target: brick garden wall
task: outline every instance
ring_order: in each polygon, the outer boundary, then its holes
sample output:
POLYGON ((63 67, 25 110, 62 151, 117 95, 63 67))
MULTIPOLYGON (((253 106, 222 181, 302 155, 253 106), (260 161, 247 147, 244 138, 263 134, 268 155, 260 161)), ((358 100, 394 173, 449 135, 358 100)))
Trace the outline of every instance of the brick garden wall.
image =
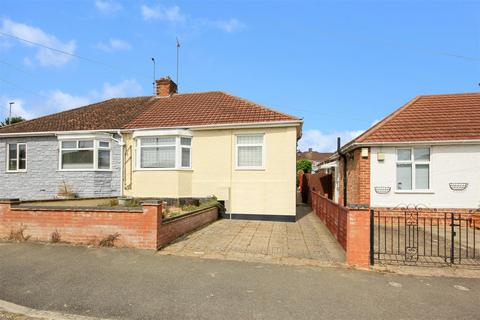
POLYGON ((218 209, 216 206, 211 208, 204 209, 176 218, 168 219, 159 224, 158 237, 158 248, 161 248, 168 244, 179 237, 185 234, 201 227, 214 221, 218 219, 218 209))
POLYGON ((145 203, 141 209, 106 209, 73 207, 69 208, 56 207, 26 207, 18 206, 16 202, 6 201, 0 201, 0 238, 8 238, 11 232, 15 232, 22 228, 24 236, 30 236, 29 240, 38 241, 50 241, 53 232, 57 231, 60 235, 62 241, 75 244, 97 244, 108 235, 119 234, 118 240, 114 243, 117 246, 145 249, 158 249, 179 237, 208 223, 215 221, 218 217, 218 207, 209 208, 183 216, 179 218, 162 221, 162 208, 160 203, 145 203))

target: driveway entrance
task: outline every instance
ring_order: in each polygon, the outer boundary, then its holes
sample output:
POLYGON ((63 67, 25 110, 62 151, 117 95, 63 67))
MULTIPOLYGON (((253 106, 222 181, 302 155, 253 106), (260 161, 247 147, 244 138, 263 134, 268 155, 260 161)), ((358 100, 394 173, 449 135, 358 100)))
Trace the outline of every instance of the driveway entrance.
POLYGON ((340 264, 345 261, 345 253, 339 244, 308 206, 301 205, 297 206, 297 216, 301 218, 295 223, 279 222, 235 220, 221 219, 207 226, 178 240, 161 250, 158 254, 165 255, 195 256, 207 258, 294 264, 311 264, 315 265, 340 264))

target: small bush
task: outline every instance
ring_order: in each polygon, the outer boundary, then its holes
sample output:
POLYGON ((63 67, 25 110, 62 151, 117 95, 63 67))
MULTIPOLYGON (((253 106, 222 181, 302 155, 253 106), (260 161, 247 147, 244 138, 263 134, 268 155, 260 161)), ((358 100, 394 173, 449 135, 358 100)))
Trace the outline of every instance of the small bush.
POLYGON ((56 229, 53 233, 52 231, 50 242, 51 240, 51 243, 57 243, 61 241, 61 236, 60 234, 56 229))
POLYGON ((115 245, 115 241, 120 237, 120 234, 116 233, 114 234, 108 235, 108 236, 104 238, 99 242, 99 246, 104 247, 112 247, 115 245))
POLYGON ((15 230, 12 229, 8 238, 9 240, 20 241, 20 242, 27 241, 32 236, 28 235, 26 236, 25 237, 24 232, 26 229, 26 227, 25 226, 21 226, 19 229, 15 230))
POLYGON ((302 160, 298 160, 296 164, 296 168, 297 172, 300 170, 301 170, 305 173, 310 173, 312 170, 312 163, 310 160, 304 159, 300 159, 302 160))

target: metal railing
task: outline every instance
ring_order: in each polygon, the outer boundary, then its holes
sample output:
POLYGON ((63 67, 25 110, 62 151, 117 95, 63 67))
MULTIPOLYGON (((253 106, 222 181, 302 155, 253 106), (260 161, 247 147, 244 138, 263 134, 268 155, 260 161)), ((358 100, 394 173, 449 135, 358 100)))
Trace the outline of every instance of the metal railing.
POLYGON ((480 265, 480 218, 479 214, 437 212, 423 212, 416 210, 393 211, 383 210, 371 210, 371 263, 404 264, 451 264, 480 265))

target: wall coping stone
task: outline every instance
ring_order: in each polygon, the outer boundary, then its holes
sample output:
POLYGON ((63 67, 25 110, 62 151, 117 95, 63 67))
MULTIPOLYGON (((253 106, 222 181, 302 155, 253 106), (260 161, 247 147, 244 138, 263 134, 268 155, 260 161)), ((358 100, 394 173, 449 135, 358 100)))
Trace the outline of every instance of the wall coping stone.
POLYGON ((93 212, 91 211, 100 212, 124 212, 141 213, 143 212, 142 208, 135 208, 113 207, 96 207, 94 206, 90 207, 84 206, 86 207, 72 206, 45 206, 23 205, 15 205, 10 208, 16 211, 27 211, 31 210, 40 211, 60 211, 77 212, 75 211, 82 212, 93 212))
POLYGON ((198 215, 213 208, 215 208, 218 206, 214 205, 209 207, 200 209, 181 215, 169 218, 163 219, 162 224, 166 224, 175 222, 183 219, 188 218, 195 215, 198 215))

